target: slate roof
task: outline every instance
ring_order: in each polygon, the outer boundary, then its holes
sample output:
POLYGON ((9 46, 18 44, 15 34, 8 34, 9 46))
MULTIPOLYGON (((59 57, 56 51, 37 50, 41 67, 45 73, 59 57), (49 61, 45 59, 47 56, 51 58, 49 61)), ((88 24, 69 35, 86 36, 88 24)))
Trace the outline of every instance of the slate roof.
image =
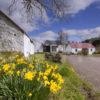
POLYGON ((46 40, 44 43, 44 45, 59 45, 60 43, 61 42, 57 41, 46 40))

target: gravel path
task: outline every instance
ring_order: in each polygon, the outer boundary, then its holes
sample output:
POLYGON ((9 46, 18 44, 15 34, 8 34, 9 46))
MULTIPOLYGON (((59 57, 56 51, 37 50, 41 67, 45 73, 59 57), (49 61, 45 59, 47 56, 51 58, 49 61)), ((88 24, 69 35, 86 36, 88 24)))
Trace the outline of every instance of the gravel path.
POLYGON ((66 56, 66 60, 67 58, 72 65, 73 63, 73 65, 75 69, 79 74, 82 78, 88 81, 93 84, 94 88, 96 91, 100 91, 100 57, 94 57, 80 56, 75 56, 71 55, 73 56, 66 56))

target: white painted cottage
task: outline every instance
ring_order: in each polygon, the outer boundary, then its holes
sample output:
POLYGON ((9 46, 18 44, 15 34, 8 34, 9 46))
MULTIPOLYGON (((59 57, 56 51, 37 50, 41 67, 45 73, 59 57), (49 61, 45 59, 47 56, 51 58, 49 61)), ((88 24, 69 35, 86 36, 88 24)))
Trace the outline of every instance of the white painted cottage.
POLYGON ((77 54, 81 52, 83 51, 81 50, 87 50, 89 55, 92 55, 96 50, 94 46, 92 44, 88 43, 84 43, 72 42, 74 43, 69 43, 66 49, 66 52, 70 54, 77 54))
POLYGON ((1 11, 0 12, 0 52, 14 51, 23 53, 25 57, 27 57, 31 54, 34 54, 34 44, 33 42, 23 29, 14 22, 11 18, 1 11))

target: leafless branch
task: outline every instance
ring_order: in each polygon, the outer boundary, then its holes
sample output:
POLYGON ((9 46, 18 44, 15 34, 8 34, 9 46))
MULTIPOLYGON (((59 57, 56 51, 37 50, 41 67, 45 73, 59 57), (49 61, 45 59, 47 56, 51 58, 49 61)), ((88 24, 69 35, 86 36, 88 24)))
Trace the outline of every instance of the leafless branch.
MULTIPOLYGON (((27 17, 28 15, 29 19, 32 19, 32 17, 34 13, 34 7, 36 7, 40 12, 42 17, 43 11, 44 9, 46 12, 50 11, 53 15, 60 18, 60 17, 64 17, 65 13, 65 7, 67 11, 68 6, 69 7, 67 3, 68 2, 64 2, 68 0, 22 0, 23 7, 26 9, 27 17)), ((18 0, 12 0, 12 2, 10 6, 9 7, 10 13, 11 11, 11 9, 18 0)))

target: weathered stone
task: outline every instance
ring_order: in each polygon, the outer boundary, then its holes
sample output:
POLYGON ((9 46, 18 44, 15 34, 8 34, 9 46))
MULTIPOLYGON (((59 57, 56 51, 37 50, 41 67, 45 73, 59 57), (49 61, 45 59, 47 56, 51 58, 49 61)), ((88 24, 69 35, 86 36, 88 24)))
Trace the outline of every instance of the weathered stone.
POLYGON ((10 18, 8 18, 0 12, 0 52, 3 51, 15 51, 24 52, 24 34, 23 36, 24 32, 23 34, 22 30, 19 29, 16 25, 17 24, 15 24, 10 20, 8 19, 10 18))

